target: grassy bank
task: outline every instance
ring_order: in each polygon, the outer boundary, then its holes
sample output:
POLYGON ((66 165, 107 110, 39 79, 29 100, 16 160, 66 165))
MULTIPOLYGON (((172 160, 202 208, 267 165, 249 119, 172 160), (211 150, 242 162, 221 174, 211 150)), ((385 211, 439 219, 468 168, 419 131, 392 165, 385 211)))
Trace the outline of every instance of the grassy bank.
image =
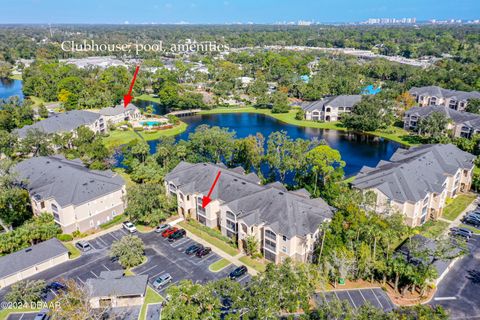
MULTIPOLYGON (((281 114, 272 113, 270 109, 257 109, 253 107, 240 107, 236 108, 217 108, 210 110, 204 110, 199 114, 210 114, 233 113, 250 113, 263 114, 271 117, 283 122, 294 125, 304 127, 335 130, 344 131, 348 131, 338 122, 321 122, 305 120, 297 120, 295 117, 297 110, 293 109, 286 113, 279 113, 281 114)), ((385 130, 379 130, 365 133, 369 134, 397 142, 407 146, 416 145, 410 141, 411 135, 404 129, 392 126, 385 130)))
POLYGON ((111 131, 108 136, 103 138, 104 143, 107 148, 114 148, 142 138, 147 141, 153 140, 157 140, 161 137, 178 135, 186 130, 187 124, 183 122, 179 122, 181 123, 170 129, 168 129, 150 132, 135 132, 131 129, 124 131, 119 130, 111 131))
POLYGON ((212 272, 218 272, 231 264, 231 262, 223 258, 213 263, 209 266, 209 270, 212 272))
POLYGON ((144 304, 143 303, 142 308, 138 319, 140 320, 144 320, 146 319, 147 311, 148 304, 154 304, 161 303, 164 299, 156 292, 151 288, 147 287, 144 304))
POLYGON ((265 263, 261 261, 255 260, 247 256, 244 256, 239 258, 239 260, 245 264, 245 265, 254 269, 259 272, 264 272, 266 269, 266 265, 265 263))
POLYGON ((17 80, 22 80, 22 74, 13 74, 7 78, 10 78, 8 79, 17 80))
POLYGON ((452 221, 456 219, 476 198, 476 195, 472 193, 468 193, 470 194, 461 194, 459 195, 448 204, 445 208, 443 214, 443 218, 452 221))
POLYGON ((159 98, 151 97, 153 96, 146 94, 145 94, 135 97, 135 100, 140 100, 149 101, 157 103, 161 103, 159 98))

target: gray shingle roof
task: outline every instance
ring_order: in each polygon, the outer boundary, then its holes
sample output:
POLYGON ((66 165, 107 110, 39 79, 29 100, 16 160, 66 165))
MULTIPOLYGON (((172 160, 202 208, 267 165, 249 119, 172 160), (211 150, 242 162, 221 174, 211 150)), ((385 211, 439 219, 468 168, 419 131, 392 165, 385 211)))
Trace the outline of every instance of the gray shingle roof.
POLYGON ((53 133, 68 132, 76 129, 83 125, 91 125, 102 116, 98 113, 81 110, 73 110, 62 113, 56 114, 48 118, 35 123, 32 125, 28 125, 22 128, 15 131, 20 138, 24 138, 29 130, 36 129, 44 132, 49 134, 53 133))
POLYGON ((392 156, 389 161, 383 161, 374 168, 363 167, 351 184, 358 189, 364 189, 377 188, 389 198, 401 202, 409 201, 414 202, 424 199, 428 192, 433 192, 438 193, 444 190, 442 186, 446 179, 447 175, 451 175, 455 174, 458 168, 471 169, 473 165, 474 156, 457 148, 457 147, 451 144, 436 144, 432 145, 425 145, 409 149, 398 149, 392 156))
POLYGON ((123 104, 117 105, 113 107, 108 107, 100 109, 99 112, 101 115, 108 116, 114 116, 122 114, 126 111, 134 111, 139 109, 133 104, 131 103, 129 104, 128 104, 126 108, 125 108, 123 104))
POLYGON ((325 106, 336 107, 352 107, 356 104, 361 101, 362 95, 340 95, 338 96, 333 96, 324 98, 320 100, 306 103, 302 103, 302 109, 306 111, 311 111, 316 110, 323 111, 325 106))
POLYGON ((436 86, 427 86, 423 87, 412 87, 409 91, 409 93, 418 95, 427 96, 434 96, 440 98, 454 98, 457 100, 467 100, 475 98, 480 100, 480 92, 476 91, 469 92, 456 90, 444 89, 440 87, 436 86))
POLYGON ((64 207, 71 204, 75 205, 79 205, 113 192, 121 189, 125 183, 122 177, 115 173, 109 170, 104 171, 92 170, 85 167, 79 159, 73 160, 67 160, 62 156, 35 157, 25 160, 17 164, 15 169, 19 177, 22 181, 26 181, 26 186, 31 195, 40 199, 45 199, 54 198, 60 206, 64 207))
POLYGON ((333 216, 333 210, 323 199, 309 199, 308 194, 303 190, 298 193, 286 191, 285 187, 279 183, 273 183, 262 186, 257 176, 253 174, 246 175, 227 169, 222 166, 204 163, 196 164, 182 162, 173 170, 167 174, 165 180, 172 183, 181 191, 185 193, 194 193, 207 194, 218 171, 222 172, 218 182, 210 198, 220 200, 249 224, 257 224, 266 223, 276 232, 289 237, 300 236, 315 232, 320 224, 333 216))
POLYGON ((428 106, 424 107, 414 107, 409 110, 404 114, 407 116, 416 116, 422 118, 426 117, 434 112, 438 112, 443 114, 457 124, 464 124, 472 128, 476 129, 480 129, 480 115, 472 113, 467 112, 463 112, 452 109, 446 106, 428 106))
POLYGON ((0 257, 0 278, 4 278, 8 276, 29 268, 68 252, 65 246, 56 238, 50 239, 22 250, 0 257))
POLYGON ((128 296, 135 296, 144 295, 147 287, 148 275, 123 276, 123 271, 114 270, 110 272, 102 272, 100 278, 91 278, 86 281, 87 286, 91 291, 91 297, 96 297, 128 296))

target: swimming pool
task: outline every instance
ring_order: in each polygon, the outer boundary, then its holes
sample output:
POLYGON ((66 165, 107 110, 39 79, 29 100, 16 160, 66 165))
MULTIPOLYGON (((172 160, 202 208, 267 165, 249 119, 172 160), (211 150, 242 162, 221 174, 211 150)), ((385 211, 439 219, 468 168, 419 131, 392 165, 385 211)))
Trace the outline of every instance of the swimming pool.
POLYGON ((158 121, 141 121, 140 123, 145 126, 145 125, 150 126, 156 126, 160 125, 160 122, 158 121))

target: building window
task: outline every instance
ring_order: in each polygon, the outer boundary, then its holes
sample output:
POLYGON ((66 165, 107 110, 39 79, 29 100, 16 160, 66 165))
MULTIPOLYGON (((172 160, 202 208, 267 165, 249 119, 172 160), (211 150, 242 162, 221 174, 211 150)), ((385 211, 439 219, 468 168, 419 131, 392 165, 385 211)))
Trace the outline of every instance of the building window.
POLYGON ((45 202, 43 201, 41 201, 40 205, 41 209, 44 209, 45 207, 45 202))
POLYGON ((273 232, 267 229, 264 233, 265 233, 265 237, 268 238, 269 238, 275 241, 276 239, 276 234, 273 232))
POLYGON ((177 189, 175 185, 171 183, 169 185, 169 189, 170 193, 172 196, 176 195, 176 191, 177 189))
POLYGON ((287 241, 287 237, 284 235, 283 237, 283 241, 287 241))
POLYGON ((197 213, 199 213, 203 215, 205 215, 205 210, 202 206, 202 197, 197 197, 197 213))
POLYGON ((235 222, 228 219, 226 221, 227 228, 233 231, 234 232, 238 231, 236 229, 236 224, 235 222))
POLYGON ((115 217, 117 214, 115 210, 112 210, 112 217, 115 217))
POLYGON ((226 214, 227 218, 235 221, 236 220, 236 216, 230 211, 227 211, 226 214))
POLYGON ((282 249, 283 252, 286 253, 287 253, 287 247, 285 246, 283 246, 282 249))
POLYGON ((242 229, 244 233, 247 233, 248 232, 248 228, 246 224, 242 224, 241 227, 242 225, 242 229))
POLYGON ((327 107, 326 110, 326 112, 331 112, 331 108, 329 107, 327 107))
POLYGON ((265 241, 264 248, 265 248, 271 251, 275 252, 276 250, 276 243, 268 239, 265 239, 265 241))

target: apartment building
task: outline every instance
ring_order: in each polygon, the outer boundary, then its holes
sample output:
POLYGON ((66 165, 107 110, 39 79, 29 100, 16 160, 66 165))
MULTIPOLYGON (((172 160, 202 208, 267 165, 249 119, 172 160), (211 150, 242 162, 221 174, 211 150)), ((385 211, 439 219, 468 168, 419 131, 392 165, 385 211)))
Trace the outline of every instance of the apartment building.
POLYGON ((447 199, 456 197, 459 193, 468 192, 471 186, 475 156, 461 150, 451 144, 435 144, 433 145, 424 145, 408 149, 398 149, 392 156, 389 161, 380 161, 377 166, 373 168, 364 166, 352 182, 353 187, 363 191, 373 191, 377 197, 374 208, 377 212, 388 214, 396 211, 404 214, 406 224, 412 227, 421 225, 429 220, 441 217, 447 199))
POLYGON ((343 113, 350 113, 353 108, 361 99, 361 95, 340 95, 338 96, 333 96, 324 98, 321 100, 311 102, 303 103, 301 106, 305 113, 305 120, 323 121, 328 122, 341 120, 343 113))
POLYGON ((25 138, 29 130, 38 130, 48 134, 62 133, 73 132, 80 127, 83 126, 87 127, 95 133, 104 133, 108 130, 104 119, 102 115, 98 113, 81 110, 73 110, 62 113, 59 113, 37 122, 31 125, 28 125, 14 131, 21 138, 25 138))
POLYGON ((18 178, 30 194, 32 210, 35 215, 45 212, 52 214, 56 223, 61 227, 64 233, 70 233, 77 231, 84 232, 98 227, 102 224, 109 221, 117 215, 122 214, 126 206, 126 187, 123 178, 110 170, 102 171, 87 169, 79 159, 69 160, 57 155, 58 156, 38 157, 25 160, 16 165, 15 170, 18 174, 18 178))
POLYGON ((408 92, 414 97, 419 106, 423 107, 428 106, 432 106, 436 105, 445 106, 451 109, 460 111, 464 111, 466 108, 470 99, 480 99, 480 92, 476 91, 469 92, 463 91, 444 89, 440 87, 436 86, 427 86, 423 87, 415 87, 411 88, 408 92))
POLYGON ((322 223, 330 221, 334 211, 322 198, 310 199, 310 194, 305 190, 290 192, 279 182, 261 185, 258 176, 253 173, 245 174, 243 168, 228 169, 224 166, 204 163, 193 164, 182 162, 167 175, 165 181, 167 193, 177 198, 179 212, 183 217, 194 219, 209 227, 219 229, 223 235, 236 240, 240 249, 245 248, 247 237, 255 237, 259 244, 259 249, 266 259, 279 264, 287 257, 300 261, 310 261, 315 242, 319 236, 319 228, 322 223), (202 209, 202 197, 207 194, 219 170, 221 174, 211 196, 212 201, 202 209))
POLYGON ((126 107, 122 104, 111 107, 104 108, 99 110, 99 112, 103 117, 105 122, 110 125, 114 125, 126 121, 141 119, 142 115, 140 111, 134 104, 130 103, 126 107))
POLYGON ((414 107, 407 111, 404 116, 404 129, 407 130, 418 132, 418 126, 421 120, 431 115, 432 113, 437 112, 443 114, 449 121, 446 127, 452 137, 459 137, 470 138, 475 134, 480 133, 480 115, 472 113, 458 111, 445 106, 428 106, 424 107, 414 107))

